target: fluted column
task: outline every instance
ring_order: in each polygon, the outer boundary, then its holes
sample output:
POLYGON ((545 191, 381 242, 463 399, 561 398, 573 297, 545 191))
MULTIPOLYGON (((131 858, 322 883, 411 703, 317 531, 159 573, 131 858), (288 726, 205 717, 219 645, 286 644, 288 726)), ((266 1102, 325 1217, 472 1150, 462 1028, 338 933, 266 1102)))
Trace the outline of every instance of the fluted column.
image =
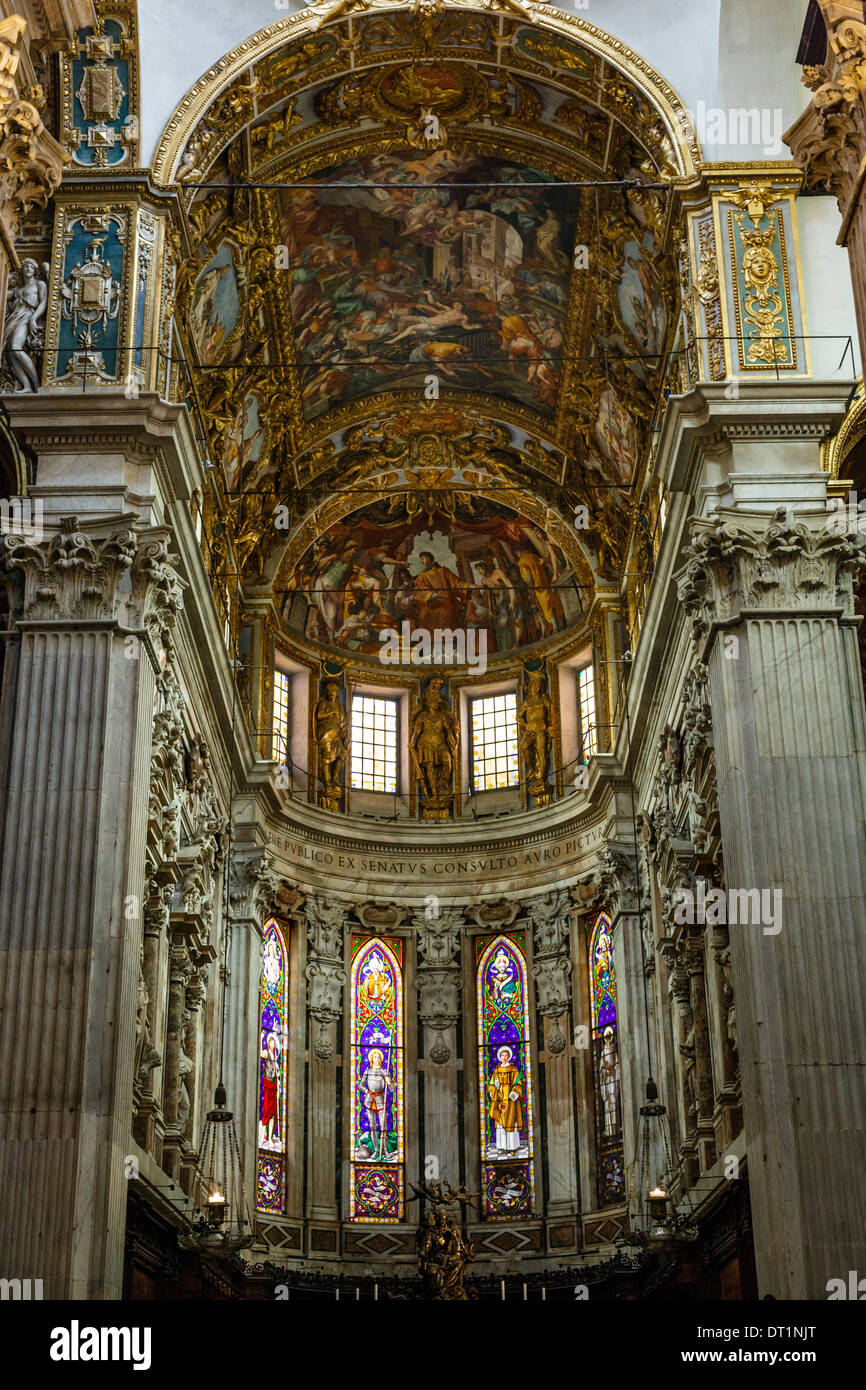
POLYGON ((865 539, 831 534, 823 514, 779 510, 773 517, 727 510, 694 524, 678 591, 691 619, 694 645, 708 666, 728 907, 728 922, 752 1207, 760 1291, 780 1299, 825 1297, 827 1281, 854 1267, 866 1268, 866 1007, 858 976, 866 886, 865 769, 866 718, 853 615, 853 576, 863 563, 865 539), (746 913, 744 891, 753 895, 746 913))
POLYGON ((307 1213, 310 1219, 337 1222, 340 1216, 335 1177, 336 1131, 337 1108, 340 1102, 336 1061, 337 1025, 343 1014, 343 993, 346 977, 344 961, 345 908, 318 895, 310 895, 305 906, 308 933, 307 1000, 309 1016, 309 1079, 307 1101, 307 1213))
POLYGON ((551 1217, 576 1212, 579 1198, 579 1181, 575 1143, 574 1092, 572 1081, 572 1060, 571 1029, 568 1018, 571 996, 571 961, 569 951, 571 900, 567 889, 560 889, 528 903, 526 910, 534 930, 534 956, 533 973, 536 989, 536 1011, 544 1020, 544 1053, 541 1060, 545 1078, 548 1197, 548 1213, 551 1217))
POLYGON ((460 941, 464 920, 461 910, 443 908, 433 899, 428 908, 415 914, 413 924, 417 932, 418 950, 417 983, 419 996, 418 1015, 423 1027, 423 1123, 425 1172, 430 1159, 435 1161, 428 1174, 435 1180, 440 1178, 456 1186, 460 1179, 459 1132, 455 1117, 459 1103, 457 1029, 460 1017, 461 972, 459 964, 460 941))
POLYGON ((126 1194, 125 1157, 129 1150, 139 989, 147 798, 157 660, 153 634, 179 600, 163 533, 140 534, 119 523, 86 525, 65 517, 58 531, 39 541, 6 536, 2 563, 12 582, 16 664, 0 865, 0 1024, 2 1142, 0 1146, 0 1268, 14 1276, 43 1278, 47 1298, 118 1298, 121 1293, 126 1194), (139 634, 138 645, 126 641, 130 630, 139 634))

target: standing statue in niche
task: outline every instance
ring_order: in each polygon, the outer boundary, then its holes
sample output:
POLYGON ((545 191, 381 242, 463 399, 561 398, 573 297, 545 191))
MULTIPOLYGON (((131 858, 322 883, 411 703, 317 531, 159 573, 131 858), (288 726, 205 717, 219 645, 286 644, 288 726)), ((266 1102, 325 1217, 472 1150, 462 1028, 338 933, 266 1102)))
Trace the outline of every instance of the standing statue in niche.
POLYGON ((11 283, 7 298, 6 315, 3 336, 3 351, 6 363, 16 382, 15 391, 37 393, 40 387, 39 374, 34 358, 41 351, 44 344, 44 318, 48 296, 47 281, 49 266, 45 263, 42 268, 43 278, 39 277, 39 266, 32 258, 26 258, 21 264, 17 276, 18 284, 11 283))
POLYGON ((547 805, 551 799, 552 793, 547 780, 547 770, 552 739, 551 702, 544 690, 545 678, 541 672, 530 674, 527 695, 518 710, 519 747, 527 777, 528 789, 537 806, 547 805))
POLYGON ((452 778, 458 740, 458 732, 455 716, 442 697, 442 679, 435 677, 430 680, 413 718, 409 742, 409 752, 411 765, 421 787, 423 819, 443 820, 450 816, 452 804, 452 778))
POLYGON ((339 809, 342 787, 342 776, 348 753, 348 725, 346 716, 339 699, 339 686, 336 680, 326 682, 323 694, 315 708, 314 722, 320 784, 319 801, 324 808, 334 811, 339 809))

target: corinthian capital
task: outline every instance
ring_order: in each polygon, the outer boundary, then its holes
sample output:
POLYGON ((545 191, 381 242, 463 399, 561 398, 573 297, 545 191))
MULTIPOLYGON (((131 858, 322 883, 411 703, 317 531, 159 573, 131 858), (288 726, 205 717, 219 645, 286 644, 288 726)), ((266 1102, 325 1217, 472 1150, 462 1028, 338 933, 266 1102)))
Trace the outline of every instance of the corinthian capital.
POLYGON ((678 596, 692 621, 695 642, 702 646, 715 624, 733 623, 752 613, 785 611, 853 615, 855 576, 866 560, 866 537, 837 533, 823 517, 811 525, 796 521, 792 511, 780 506, 769 521, 763 516, 746 517, 736 512, 719 512, 715 517, 692 522, 692 543, 684 549, 687 563, 677 576, 678 596))
POLYGON ((813 94, 810 106, 784 137, 796 162, 804 171, 807 186, 827 189, 836 196, 843 212, 858 188, 858 174, 866 143, 866 27, 862 5, 837 4, 832 0, 819 0, 827 26, 829 49, 826 64, 804 66, 802 79, 813 94))
POLYGON ((571 907, 571 899, 567 889, 558 889, 527 903, 526 911, 534 929, 536 956, 557 954, 566 948, 569 934, 569 914, 571 907))
POLYGON ((231 858, 230 906, 233 921, 259 923, 273 909, 280 887, 280 879, 274 870, 272 856, 267 849, 258 849, 245 856, 239 852, 231 858))
POLYGON ((60 518, 59 531, 43 539, 10 534, 3 537, 3 566, 8 571, 22 571, 24 579, 23 601, 20 616, 32 620, 104 620, 114 618, 120 597, 120 585, 136 558, 138 538, 129 527, 117 529, 107 536, 93 536, 80 529, 77 517, 60 518))
POLYGON ((63 166, 71 157, 45 128, 38 109, 32 102, 22 99, 17 82, 21 43, 27 27, 26 19, 14 13, 0 21, 0 200, 1 216, 12 242, 17 238, 22 217, 34 206, 45 207, 61 181, 63 166))
POLYGON ((45 208, 61 182, 64 164, 70 159, 70 155, 45 128, 38 110, 30 101, 16 100, 0 113, 0 205, 3 209, 3 217, 13 241, 17 236, 22 218, 35 206, 45 208))
POLYGON ((627 913, 637 913, 639 905, 639 887, 637 873, 633 858, 615 846, 606 846, 599 857, 593 877, 600 899, 608 904, 614 917, 627 913))

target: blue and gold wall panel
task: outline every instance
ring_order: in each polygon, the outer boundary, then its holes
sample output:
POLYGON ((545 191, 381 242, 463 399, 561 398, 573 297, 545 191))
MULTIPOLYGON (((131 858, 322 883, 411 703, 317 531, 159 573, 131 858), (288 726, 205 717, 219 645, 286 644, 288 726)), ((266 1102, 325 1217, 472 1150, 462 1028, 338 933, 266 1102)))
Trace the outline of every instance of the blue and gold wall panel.
POLYGON ((142 390, 154 390, 165 377, 166 364, 163 360, 166 338, 161 321, 165 280, 166 211, 134 199, 106 202, 82 199, 70 192, 57 198, 42 385, 69 389, 122 388, 132 397, 142 390))
POLYGON ((89 28, 78 31, 68 53, 61 53, 61 141, 72 150, 74 163, 81 170, 101 173, 109 169, 136 167, 139 151, 138 108, 138 66, 135 6, 118 5, 101 11, 99 29, 89 28))

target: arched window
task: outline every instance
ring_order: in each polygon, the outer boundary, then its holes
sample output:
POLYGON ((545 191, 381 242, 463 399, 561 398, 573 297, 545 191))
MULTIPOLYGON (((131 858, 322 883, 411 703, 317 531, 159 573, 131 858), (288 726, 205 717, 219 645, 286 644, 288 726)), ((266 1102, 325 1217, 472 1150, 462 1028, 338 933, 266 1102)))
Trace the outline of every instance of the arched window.
POLYGON ((598 1199, 600 1207, 623 1201, 625 1194, 617 1003, 616 985, 610 919, 606 913, 600 913, 593 924, 589 941, 589 966, 592 1058, 595 1105, 598 1199))
POLYGON ((482 1210, 489 1218, 504 1219, 530 1215, 534 1205, 534 1173, 532 1139, 533 1109, 528 988, 523 934, 478 939, 476 943, 477 973, 477 1018, 479 1049, 479 1081, 482 1193, 482 1210))
POLYGON ((402 943, 399 939, 352 937, 350 1048, 350 1154, 351 1158, 350 1219, 359 1222, 401 1221, 404 1214, 404 1100, 402 943))
POLYGON ((258 1126, 258 1144, 256 1190, 256 1210, 268 1214, 282 1214, 284 1210, 286 1174, 287 1057, 288 1041, 288 953, 286 927, 274 917, 265 922, 260 995, 258 1126))

